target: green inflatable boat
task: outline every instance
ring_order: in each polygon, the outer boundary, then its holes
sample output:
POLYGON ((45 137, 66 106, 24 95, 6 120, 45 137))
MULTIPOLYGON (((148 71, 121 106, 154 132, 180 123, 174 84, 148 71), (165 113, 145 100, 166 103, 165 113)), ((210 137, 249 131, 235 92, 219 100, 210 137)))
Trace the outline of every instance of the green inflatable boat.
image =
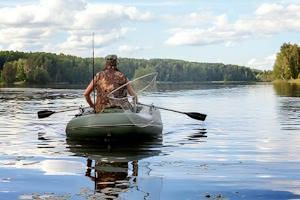
POLYGON ((66 129, 67 137, 75 139, 76 138, 108 138, 112 139, 131 138, 149 138, 158 137, 161 135, 163 127, 160 113, 158 109, 154 107, 146 107, 142 106, 139 108, 139 112, 133 112, 129 110, 124 110, 120 108, 116 108, 106 109, 101 113, 94 113, 90 111, 83 111, 79 114, 74 117, 67 125, 66 129))

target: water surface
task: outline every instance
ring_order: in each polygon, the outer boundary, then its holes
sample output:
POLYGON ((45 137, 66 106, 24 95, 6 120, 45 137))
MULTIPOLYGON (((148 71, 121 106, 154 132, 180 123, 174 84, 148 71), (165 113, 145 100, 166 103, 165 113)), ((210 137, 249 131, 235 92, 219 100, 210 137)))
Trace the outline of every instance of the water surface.
POLYGON ((163 141, 150 141, 140 144, 125 144, 120 145, 110 144, 86 143, 71 141, 66 138, 65 129, 67 123, 78 111, 56 114, 44 119, 37 119, 36 112, 43 109, 58 110, 86 105, 82 89, 18 88, 0 88, 0 199, 91 199, 95 198, 114 199, 269 199, 300 199, 300 89, 299 85, 281 84, 226 85, 222 84, 191 84, 187 85, 160 86, 160 91, 140 98, 145 103, 152 102, 156 105, 184 111, 194 111, 208 114, 207 120, 203 122, 196 121, 185 116, 165 111, 161 111, 164 128, 163 133, 163 141))

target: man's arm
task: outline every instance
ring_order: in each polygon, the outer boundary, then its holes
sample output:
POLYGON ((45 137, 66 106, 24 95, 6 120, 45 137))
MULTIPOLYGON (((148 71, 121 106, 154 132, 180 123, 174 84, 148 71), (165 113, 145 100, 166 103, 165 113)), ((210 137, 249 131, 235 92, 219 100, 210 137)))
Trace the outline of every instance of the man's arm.
MULTIPOLYGON (((133 100, 136 104, 138 101, 137 95, 131 84, 129 83, 127 86, 127 90, 129 94, 129 95, 133 96, 133 100)), ((127 81, 129 81, 128 78, 127 81)))
POLYGON ((87 102, 91 108, 94 108, 94 105, 91 99, 90 95, 93 90, 94 85, 93 80, 92 80, 86 89, 85 92, 84 96, 85 96, 87 102))
POLYGON ((130 83, 128 83, 129 81, 127 77, 126 79, 128 84, 127 85, 127 89, 128 93, 132 96, 137 97, 137 95, 135 91, 130 83))
POLYGON ((132 96, 137 96, 135 91, 131 85, 130 82, 127 86, 128 93, 132 96))

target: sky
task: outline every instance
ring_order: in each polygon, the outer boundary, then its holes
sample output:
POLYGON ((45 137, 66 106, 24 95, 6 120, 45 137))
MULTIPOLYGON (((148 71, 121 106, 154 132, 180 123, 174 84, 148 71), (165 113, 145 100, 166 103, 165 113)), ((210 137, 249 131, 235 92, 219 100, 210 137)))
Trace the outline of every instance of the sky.
POLYGON ((69 54, 84 57, 92 57, 92 34, 94 32, 95 56, 103 57, 109 54, 116 54, 120 57, 139 58, 149 59, 154 58, 160 58, 179 59, 188 61, 235 64, 257 69, 266 70, 272 69, 277 53, 284 42, 300 44, 300 0, 229 0, 225 1, 215 0, 147 0, 116 0, 112 1, 102 0, 29 0, 20 1, 12 0, 0 0, 0 50, 39 51, 69 54))

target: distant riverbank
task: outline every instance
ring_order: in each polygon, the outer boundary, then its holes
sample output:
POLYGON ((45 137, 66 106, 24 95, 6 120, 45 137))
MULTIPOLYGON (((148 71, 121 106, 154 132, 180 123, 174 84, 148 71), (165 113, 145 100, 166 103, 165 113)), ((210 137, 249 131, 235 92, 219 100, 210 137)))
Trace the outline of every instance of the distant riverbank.
MULTIPOLYGON (((64 89, 66 88, 83 89, 88 86, 86 85, 88 84, 75 84, 63 83, 43 84, 32 84, 25 82, 16 82, 12 84, 7 84, 3 82, 0 82, 0 88, 3 87, 9 87, 16 88, 14 87, 29 88, 51 88, 64 89)), ((198 85, 223 84, 227 85, 228 84, 235 84, 233 85, 239 84, 243 84, 241 85, 248 84, 265 83, 267 82, 251 81, 209 81, 195 82, 191 81, 179 82, 159 81, 157 81, 157 84, 162 86, 167 85, 172 85, 176 86, 183 85, 198 85)))
POLYGON ((6 87, 11 88, 9 87, 14 88, 18 87, 23 88, 51 88, 64 89, 68 88, 73 89, 71 88, 78 89, 86 88, 87 84, 72 84, 64 83, 46 84, 32 84, 25 82, 16 82, 12 84, 7 84, 3 82, 0 82, 0 89, 2 86, 2 88, 6 87))
MULTIPOLYGON (((92 58, 83 58, 70 55, 48 53, 42 52, 26 52, 0 51, 0 80, 7 83, 13 83, 17 81, 25 81, 29 83, 40 84, 59 83, 63 82, 73 84, 84 84, 93 77, 92 71, 99 72, 105 65, 105 59, 100 57, 92 58), (93 70, 93 65, 96 68, 93 70)), ((215 63, 194 62, 172 59, 149 59, 119 58, 118 69, 121 71, 130 79, 146 74, 156 72, 158 81, 225 81, 257 81, 256 76, 260 71, 254 71, 248 67, 231 64, 215 63)))

